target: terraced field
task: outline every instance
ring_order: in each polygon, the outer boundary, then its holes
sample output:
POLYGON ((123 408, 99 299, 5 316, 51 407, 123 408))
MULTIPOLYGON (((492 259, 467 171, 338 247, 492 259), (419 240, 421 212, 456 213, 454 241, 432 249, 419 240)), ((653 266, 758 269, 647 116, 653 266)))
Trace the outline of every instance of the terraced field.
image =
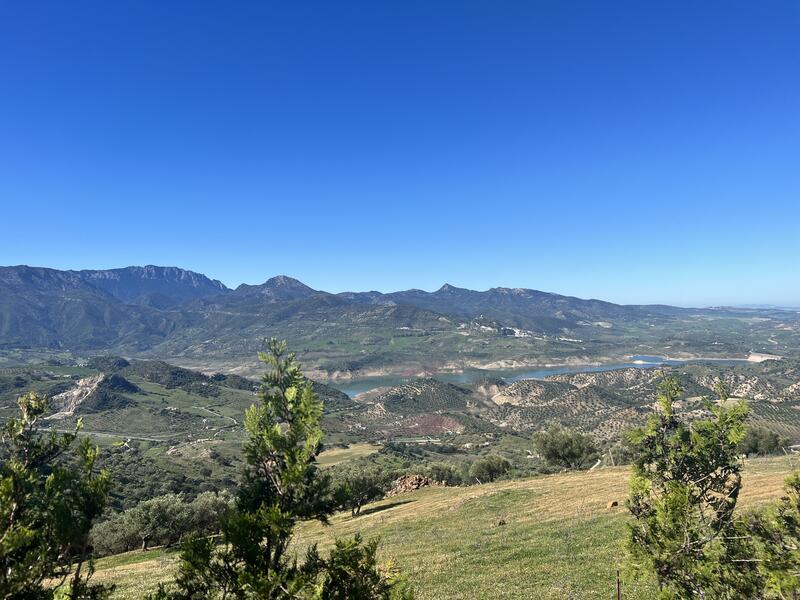
MULTIPOLYGON (((605 599, 613 597, 616 569, 624 566, 623 544, 628 517, 625 508, 606 509, 608 501, 623 502, 627 494, 628 468, 610 468, 588 473, 569 473, 469 487, 423 489, 368 505, 357 519, 343 513, 335 515, 329 528, 310 522, 301 526, 296 548, 315 542, 327 548, 335 537, 361 532, 368 537, 380 536, 383 561, 396 561, 414 580, 418 596, 422 600, 492 598, 515 599, 605 599)), ((98 561, 97 580, 117 584, 116 599, 137 599, 171 577, 176 567, 176 554, 155 549, 147 553, 134 552, 98 561)), ((785 457, 747 461, 741 505, 743 510, 777 499, 782 493, 783 480, 798 464, 793 458, 785 457)), ((652 582, 627 578, 623 587, 623 599, 645 599, 653 597, 652 582)))

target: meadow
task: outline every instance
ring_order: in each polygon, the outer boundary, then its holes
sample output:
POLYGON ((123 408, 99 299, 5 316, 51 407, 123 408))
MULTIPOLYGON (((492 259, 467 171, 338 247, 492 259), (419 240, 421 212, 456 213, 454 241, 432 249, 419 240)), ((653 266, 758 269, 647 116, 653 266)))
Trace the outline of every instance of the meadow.
MULTIPOLYGON (((360 532, 367 538, 381 538, 381 561, 398 565, 412 580, 421 600, 483 598, 597 599, 614 597, 617 568, 622 570, 624 599, 650 599, 654 593, 653 582, 634 578, 625 570, 624 543, 629 516, 624 504, 628 489, 629 467, 618 467, 589 472, 574 472, 467 487, 432 487, 385 499, 367 506, 356 519, 345 513, 336 514, 328 525, 303 523, 294 544, 298 552, 313 542, 326 549, 335 538, 360 532), (619 506, 608 508, 614 500, 619 506)), ((161 548, 145 552, 134 552, 98 560, 95 580, 118 585, 114 599, 139 599, 175 574, 178 554, 161 548)), ((784 478, 799 465, 794 457, 747 460, 740 511, 774 501, 782 495, 784 478)))

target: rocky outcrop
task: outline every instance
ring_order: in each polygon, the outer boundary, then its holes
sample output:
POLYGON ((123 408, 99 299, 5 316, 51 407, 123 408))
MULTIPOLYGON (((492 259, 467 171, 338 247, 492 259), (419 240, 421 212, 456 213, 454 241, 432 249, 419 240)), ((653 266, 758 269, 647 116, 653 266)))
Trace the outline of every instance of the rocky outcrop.
POLYGON ((54 414, 50 415, 47 419, 55 420, 65 418, 73 415, 78 408, 96 389, 99 384, 106 376, 102 374, 84 378, 77 381, 76 387, 55 396, 51 400, 51 407, 55 410, 54 414))
POLYGON ((115 374, 109 375, 99 374, 78 380, 75 387, 55 396, 51 400, 51 407, 55 412, 46 418, 50 420, 57 420, 72 416, 77 412, 93 412, 123 408, 132 402, 123 394, 132 394, 140 392, 140 388, 120 375, 115 374))
POLYGON ((428 477, 417 474, 409 474, 401 477, 394 481, 389 491, 386 495, 387 497, 409 492, 425 487, 440 486, 445 486, 445 482, 438 482, 428 477))

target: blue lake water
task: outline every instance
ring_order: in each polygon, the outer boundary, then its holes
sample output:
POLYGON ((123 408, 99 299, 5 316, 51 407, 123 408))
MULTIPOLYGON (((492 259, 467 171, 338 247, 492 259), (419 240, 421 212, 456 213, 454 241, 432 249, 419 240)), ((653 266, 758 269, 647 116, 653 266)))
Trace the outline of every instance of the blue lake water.
MULTIPOLYGON (((648 369, 666 365, 673 366, 693 362, 706 362, 710 360, 719 364, 733 365, 747 363, 747 359, 690 359, 684 360, 668 359, 658 356, 636 355, 630 357, 630 361, 626 362, 597 365, 579 365, 513 370, 494 370, 468 369, 458 373, 440 373, 432 375, 439 380, 456 384, 470 384, 486 378, 500 378, 509 383, 526 379, 542 379, 549 376, 585 372, 601 372, 626 368, 648 369)), ((380 376, 336 382, 328 384, 352 397, 379 387, 391 387, 401 385, 415 379, 414 377, 380 376)))

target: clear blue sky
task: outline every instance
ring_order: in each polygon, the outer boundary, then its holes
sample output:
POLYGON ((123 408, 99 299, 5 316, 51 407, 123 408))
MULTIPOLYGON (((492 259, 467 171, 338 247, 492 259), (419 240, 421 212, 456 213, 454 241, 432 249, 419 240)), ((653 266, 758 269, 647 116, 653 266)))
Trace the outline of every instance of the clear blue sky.
POLYGON ((439 287, 444 282, 479 289, 497 286, 527 287, 621 302, 800 304, 800 4, 796 1, 526 1, 202 2, 158 1, 39 2, 0 0, 0 264, 28 264, 66 268, 111 267, 150 263, 195 269, 234 286, 284 272, 326 291, 439 287))

